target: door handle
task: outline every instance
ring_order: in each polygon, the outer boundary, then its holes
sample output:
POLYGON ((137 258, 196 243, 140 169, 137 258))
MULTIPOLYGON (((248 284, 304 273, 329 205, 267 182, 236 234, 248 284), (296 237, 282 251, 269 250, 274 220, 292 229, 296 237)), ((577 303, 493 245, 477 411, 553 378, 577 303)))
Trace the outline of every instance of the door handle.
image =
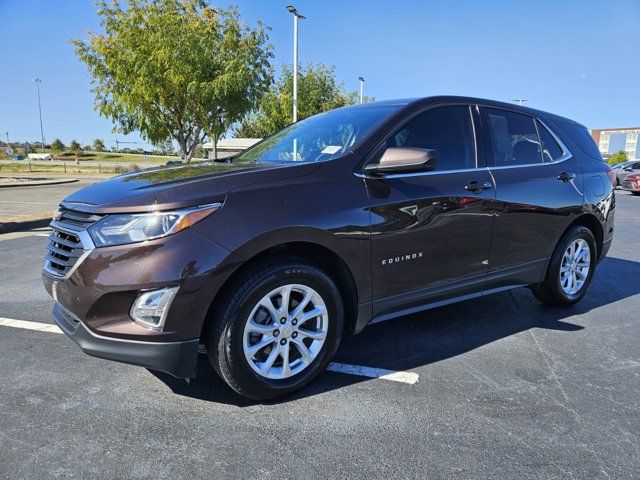
POLYGON ((465 190, 470 191, 474 193, 480 193, 484 190, 490 189, 493 188, 493 184, 490 182, 485 182, 471 181, 466 185, 464 186, 465 190))
POLYGON ((558 173, 557 179, 565 183, 566 183, 574 179, 575 179, 576 175, 575 173, 567 172, 563 172, 558 173))

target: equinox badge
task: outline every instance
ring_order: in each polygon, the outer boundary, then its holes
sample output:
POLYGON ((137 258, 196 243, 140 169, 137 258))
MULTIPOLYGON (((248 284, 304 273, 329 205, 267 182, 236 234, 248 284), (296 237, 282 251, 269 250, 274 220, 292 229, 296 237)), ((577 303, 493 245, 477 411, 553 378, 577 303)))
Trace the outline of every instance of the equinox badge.
POLYGON ((423 252, 418 252, 394 257, 381 260, 381 264, 384 266, 411 260, 414 260, 423 257, 423 252))

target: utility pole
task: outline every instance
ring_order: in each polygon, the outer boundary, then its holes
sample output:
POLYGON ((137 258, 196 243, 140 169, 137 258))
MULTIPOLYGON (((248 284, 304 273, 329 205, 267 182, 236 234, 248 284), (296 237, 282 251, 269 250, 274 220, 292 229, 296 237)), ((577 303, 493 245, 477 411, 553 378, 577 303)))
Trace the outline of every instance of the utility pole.
POLYGON ((527 99, 520 98, 516 98, 512 100, 520 105, 521 105, 525 102, 529 100, 527 99))
POLYGON ((41 149, 43 153, 44 151, 44 137, 43 130, 42 115, 41 108, 40 91, 39 87, 42 82, 39 78, 35 77, 32 81, 36 84, 37 90, 38 103, 39 113, 40 124, 41 136, 41 149))
POLYGON ((6 134, 7 142, 7 146, 9 146, 9 132, 7 131, 4 133, 6 134))
POLYGON ((364 103, 363 102, 363 93, 364 77, 361 76, 357 78, 360 82, 360 104, 364 103))
POLYGON ((293 14, 294 18, 293 33, 293 123, 297 122, 298 91, 298 19, 305 19, 305 17, 296 10, 294 6, 290 5, 286 7, 289 12, 293 14))

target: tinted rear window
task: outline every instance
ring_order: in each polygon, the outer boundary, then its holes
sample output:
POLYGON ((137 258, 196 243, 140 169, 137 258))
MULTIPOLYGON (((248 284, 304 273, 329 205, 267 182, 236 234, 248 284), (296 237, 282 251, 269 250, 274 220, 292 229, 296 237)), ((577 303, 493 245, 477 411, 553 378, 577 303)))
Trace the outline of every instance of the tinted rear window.
POLYGON ((586 127, 568 122, 558 121, 557 122, 564 132, 571 137, 571 138, 585 154, 596 159, 603 160, 598 148, 586 127))

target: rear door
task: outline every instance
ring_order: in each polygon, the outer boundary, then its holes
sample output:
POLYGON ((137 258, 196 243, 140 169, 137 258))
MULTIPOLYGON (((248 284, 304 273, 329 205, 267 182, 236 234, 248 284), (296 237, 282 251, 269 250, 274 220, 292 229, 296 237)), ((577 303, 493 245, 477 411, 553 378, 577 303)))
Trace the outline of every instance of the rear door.
POLYGON ((389 313, 395 309, 402 310, 429 300, 438 300, 437 295, 449 290, 444 296, 481 290, 488 262, 492 218, 490 207, 495 195, 491 175, 484 165, 484 156, 477 150, 474 125, 480 119, 470 105, 448 105, 432 107, 418 114, 396 129, 378 148, 370 160, 376 163, 386 147, 411 147, 437 150, 438 156, 437 165, 434 171, 416 173, 390 174, 380 177, 364 177, 370 200, 374 297, 379 300, 377 309, 374 303, 374 315, 389 313), (468 286, 464 292, 458 288, 462 283, 468 286))
POLYGON ((483 128, 489 167, 496 186, 495 218, 489 262, 488 277, 492 288, 506 285, 539 282, 546 264, 569 221, 569 217, 580 212, 583 201, 582 179, 577 161, 560 141, 541 120, 520 112, 488 107, 481 108, 483 128))

